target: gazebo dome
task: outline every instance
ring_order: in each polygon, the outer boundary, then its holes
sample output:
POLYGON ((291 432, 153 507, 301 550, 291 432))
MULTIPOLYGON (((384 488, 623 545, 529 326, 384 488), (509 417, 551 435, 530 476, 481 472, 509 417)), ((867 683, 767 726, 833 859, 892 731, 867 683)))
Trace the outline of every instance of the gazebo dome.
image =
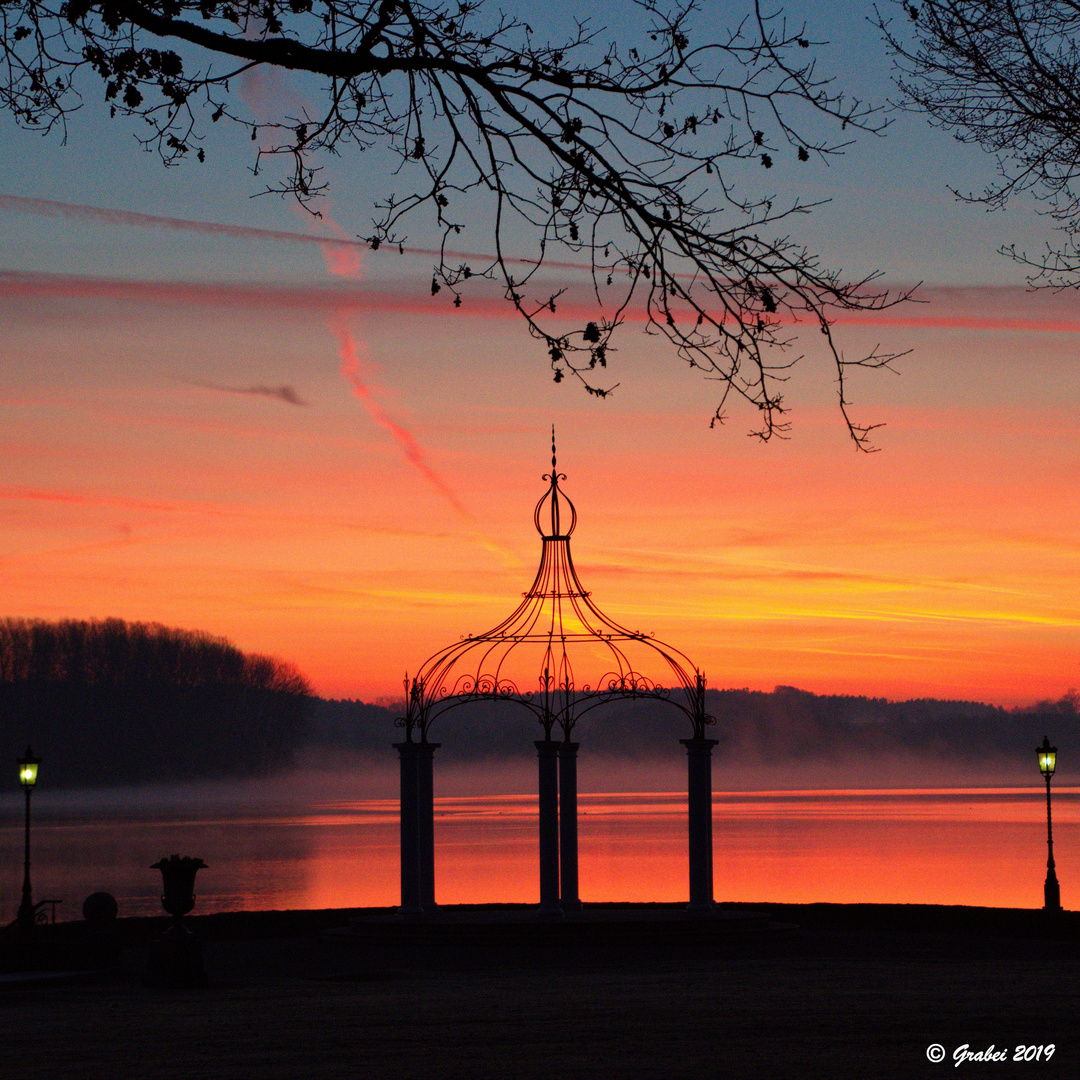
POLYGON ((535 506, 533 521, 542 539, 540 563, 535 577, 515 611, 485 634, 468 635, 433 654, 407 684, 406 741, 413 741, 414 732, 426 743, 429 724, 443 711, 477 699, 514 700, 536 714, 548 739, 554 726, 560 727, 567 740, 578 717, 605 701, 620 697, 651 697, 670 701, 691 719, 696 737, 704 737, 704 725, 712 721, 704 714, 704 678, 685 654, 650 635, 624 627, 599 609, 579 579, 571 554, 570 538, 577 524, 577 509, 559 485, 567 477, 558 471, 553 429, 551 473, 542 476, 548 487, 535 506))

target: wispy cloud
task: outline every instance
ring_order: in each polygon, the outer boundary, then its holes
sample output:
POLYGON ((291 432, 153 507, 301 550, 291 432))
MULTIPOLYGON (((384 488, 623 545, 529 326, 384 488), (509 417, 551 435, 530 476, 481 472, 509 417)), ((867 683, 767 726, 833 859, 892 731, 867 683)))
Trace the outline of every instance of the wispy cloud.
POLYGON ((294 406, 306 407, 309 403, 301 397, 292 386, 285 384, 276 387, 272 386, 256 385, 248 387, 242 387, 230 386, 209 382, 190 380, 185 380, 189 385, 216 392, 238 395, 261 396, 275 399, 294 406))
MULTIPOLYGON (((299 232, 266 229, 156 215, 34 198, 29 198, 0 194, 0 211, 14 212, 61 220, 71 220, 100 225, 175 231, 239 240, 306 245, 319 245, 328 243, 326 238, 299 232)), ((332 241, 333 246, 344 248, 364 248, 369 246, 366 241, 341 237, 332 241)))
MULTIPOLYGON (((0 487, 0 500, 54 503, 76 507, 118 509, 160 514, 206 516, 271 523, 283 520, 277 509, 260 509, 207 502, 176 500, 157 500, 76 490, 68 488, 48 488, 6 485, 0 487)), ((454 540, 456 534, 445 531, 387 527, 358 521, 340 514, 308 512, 290 506, 288 522, 304 521, 320 527, 340 528, 353 533, 402 539, 418 539, 426 542, 454 540)))
POLYGON ((311 311, 370 310, 393 310, 394 294, 384 294, 382 304, 379 297, 358 288, 318 286, 277 286, 228 282, 178 282, 104 278, 88 276, 0 271, 0 296, 15 299, 43 298, 102 299, 143 304, 174 304, 187 306, 262 309, 298 309, 311 311))
MULTIPOLYGON (((0 194, 0 211, 30 214, 35 216, 107 226, 118 226, 184 232, 245 241, 268 242, 301 245, 327 245, 343 255, 350 249, 373 250, 370 240, 349 238, 346 232, 332 238, 294 231, 268 229, 157 215, 42 199, 0 194)), ((495 256, 491 253, 421 248, 403 245, 389 245, 378 248, 384 255, 401 254, 471 260, 486 264, 494 262, 495 256)), ((589 266, 582 262, 545 260, 545 265, 554 269, 589 270, 589 266)), ((507 257, 503 261, 517 265, 536 266, 536 260, 507 257)))
POLYGON ((202 504, 184 504, 175 502, 103 495, 60 489, 33 488, 21 486, 0 486, 0 499, 50 502, 74 505, 108 507, 166 512, 189 512, 195 510, 201 513, 229 513, 223 509, 202 504))
POLYGON ((843 313, 830 320, 836 324, 847 325, 906 327, 918 329, 951 329, 988 331, 1080 333, 1080 318, 1069 319, 1049 317, 1020 317, 954 314, 907 316, 891 311, 861 314, 843 313))

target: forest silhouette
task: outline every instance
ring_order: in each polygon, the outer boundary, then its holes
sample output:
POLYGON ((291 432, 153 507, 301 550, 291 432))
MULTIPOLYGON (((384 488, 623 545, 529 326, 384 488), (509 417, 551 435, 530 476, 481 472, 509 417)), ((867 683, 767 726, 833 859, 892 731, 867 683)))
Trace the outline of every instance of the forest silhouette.
POLYGON ((12 618, 0 620, 0 754, 12 758, 29 742, 48 757, 51 784, 101 785, 176 780, 232 775, 262 775, 289 765, 297 748, 306 740, 312 690, 306 679, 290 664, 268 656, 246 654, 223 638, 203 633, 119 620, 50 622, 12 618))
MULTIPOLYGON (((978 702, 927 698, 901 701, 850 695, 819 695, 784 685, 769 691, 730 689, 706 690, 706 710, 717 722, 706 730, 717 741, 716 760, 809 763, 859 756, 904 756, 970 765, 1026 760, 1048 724, 1060 740, 1080 737, 1080 695, 1074 692, 1024 708, 1008 709, 978 702)), ((681 760, 684 752, 677 739, 688 735, 684 718, 662 700, 638 699, 605 704, 582 717, 574 733, 589 753, 613 758, 681 760)), ((445 744, 439 755, 463 761, 533 760, 537 725, 531 715, 509 701, 475 701, 457 709, 439 722, 431 736, 445 744)), ((310 744, 330 750, 349 751, 374 758, 386 754, 398 731, 394 725, 404 706, 316 698, 309 733, 310 744)))
MULTIPOLYGON (((312 751, 323 761, 392 760, 391 744, 401 738, 401 703, 321 699, 294 665, 272 657, 244 653, 225 639, 200 632, 118 620, 49 622, 11 618, 0 621, 0 752, 12 760, 29 743, 48 757, 50 783, 60 786, 99 786, 266 775, 290 768, 312 751)), ((746 689, 709 689, 705 698, 718 760, 810 764, 856 756, 908 756, 967 766, 1019 760, 1051 729, 1058 740, 1080 739, 1080 693, 1013 710, 977 702, 928 699, 897 701, 862 696, 824 695, 781 685, 771 692, 746 689)), ((577 733, 591 755, 659 762, 681 756, 684 719, 663 701, 641 699, 605 705, 584 716, 577 733)), ((452 711, 433 735, 447 745, 441 756, 462 762, 533 760, 538 732, 532 715, 512 702, 477 700, 452 711)))

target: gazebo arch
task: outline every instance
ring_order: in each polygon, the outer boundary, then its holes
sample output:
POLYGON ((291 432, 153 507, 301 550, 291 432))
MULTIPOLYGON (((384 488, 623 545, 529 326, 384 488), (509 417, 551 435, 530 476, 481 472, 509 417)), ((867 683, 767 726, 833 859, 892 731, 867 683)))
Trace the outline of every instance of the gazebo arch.
POLYGON ((431 655, 411 679, 406 675, 406 712, 398 722, 405 730, 405 741, 394 744, 400 756, 401 912, 413 915, 435 910, 433 760, 440 743, 429 741, 430 726, 444 713, 463 704, 485 700, 514 702, 534 714, 544 735, 534 743, 538 756, 540 914, 550 915, 579 909, 576 764, 579 744, 571 740, 577 720, 594 708, 611 700, 645 698, 666 702, 684 714, 691 726, 691 737, 679 740, 687 748, 688 778, 689 907, 696 912, 713 909, 711 753, 717 741, 706 736, 706 727, 715 721, 705 712, 705 676, 684 653, 650 635, 629 630, 604 614, 581 584, 571 556, 570 538, 577 524, 577 509, 561 489, 553 428, 551 473, 542 477, 549 486, 536 505, 533 521, 542 539, 541 560, 535 579, 512 614, 487 633, 467 636, 431 655), (659 666, 669 686, 646 673, 659 666), (587 682, 577 682, 579 670, 595 672, 587 682))

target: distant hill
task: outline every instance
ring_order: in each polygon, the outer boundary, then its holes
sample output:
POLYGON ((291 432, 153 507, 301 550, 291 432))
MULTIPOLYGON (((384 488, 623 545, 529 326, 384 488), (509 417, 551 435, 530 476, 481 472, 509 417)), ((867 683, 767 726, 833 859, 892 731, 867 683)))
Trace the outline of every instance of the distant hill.
MULTIPOLYGON (((880 698, 816 694, 783 685, 770 692, 736 689, 707 691, 707 710, 717 721, 708 734, 718 740, 716 760, 808 762, 867 755, 904 755, 967 763, 1030 756, 1046 731, 1062 744, 1080 746, 1080 696, 1073 692, 1057 702, 1046 701, 1027 709, 1011 710, 975 702, 922 699, 895 702, 880 698)), ((662 703, 642 699, 604 705, 583 717, 573 734, 591 754, 642 759, 675 758, 685 753, 677 740, 690 736, 689 724, 679 711, 662 703)), ((528 710, 505 702, 476 702, 457 708, 433 724, 431 738, 443 744, 439 760, 471 761, 535 757, 533 742, 543 734, 528 710)), ((309 739, 313 745, 372 756, 385 756, 404 733, 393 723, 402 710, 358 701, 314 700, 309 739)))

